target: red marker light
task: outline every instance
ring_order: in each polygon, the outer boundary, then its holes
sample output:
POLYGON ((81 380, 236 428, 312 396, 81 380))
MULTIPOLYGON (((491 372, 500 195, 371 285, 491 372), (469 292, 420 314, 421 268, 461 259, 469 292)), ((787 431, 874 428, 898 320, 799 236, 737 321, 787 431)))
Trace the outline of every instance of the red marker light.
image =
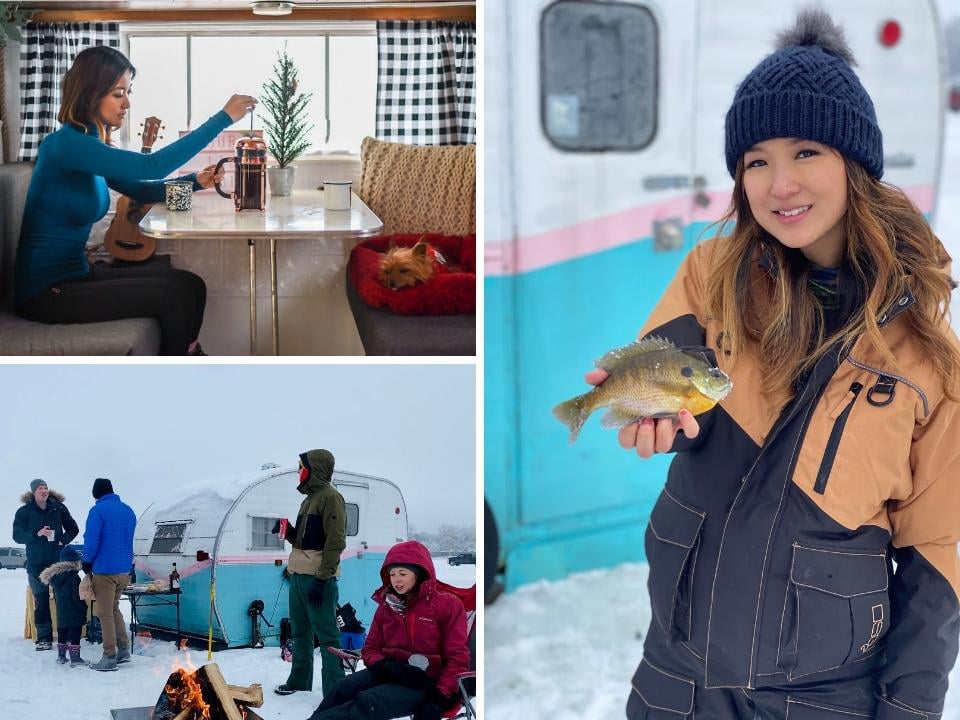
POLYGON ((897 44, 900 40, 902 33, 901 25, 896 21, 892 20, 888 20, 882 24, 879 36, 879 40, 882 45, 889 48, 897 44))

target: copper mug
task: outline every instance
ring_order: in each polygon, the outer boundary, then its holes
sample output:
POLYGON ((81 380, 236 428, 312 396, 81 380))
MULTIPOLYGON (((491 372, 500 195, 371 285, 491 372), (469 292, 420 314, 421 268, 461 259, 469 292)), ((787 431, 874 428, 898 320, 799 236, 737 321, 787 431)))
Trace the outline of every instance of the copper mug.
POLYGON ((222 190, 220 184, 215 181, 215 189, 223 197, 234 200, 236 210, 264 210, 266 195, 266 163, 267 147, 263 140, 252 137, 244 137, 237 141, 235 148, 235 156, 221 159, 217 164, 215 174, 220 171, 223 164, 231 161, 235 162, 235 180, 233 193, 227 193, 222 190))

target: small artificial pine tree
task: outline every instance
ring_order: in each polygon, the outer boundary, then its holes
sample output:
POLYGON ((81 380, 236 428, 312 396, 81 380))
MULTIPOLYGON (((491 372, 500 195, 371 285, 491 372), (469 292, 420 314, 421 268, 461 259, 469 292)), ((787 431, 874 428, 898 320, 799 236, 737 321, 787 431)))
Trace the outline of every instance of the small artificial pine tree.
POLYGON ((270 141, 269 148, 280 168, 286 167, 308 148, 310 143, 304 138, 314 125, 306 122, 306 111, 313 94, 297 94, 297 71, 284 46, 274 67, 274 77, 264 84, 261 100, 268 112, 268 117, 264 117, 263 121, 270 141))

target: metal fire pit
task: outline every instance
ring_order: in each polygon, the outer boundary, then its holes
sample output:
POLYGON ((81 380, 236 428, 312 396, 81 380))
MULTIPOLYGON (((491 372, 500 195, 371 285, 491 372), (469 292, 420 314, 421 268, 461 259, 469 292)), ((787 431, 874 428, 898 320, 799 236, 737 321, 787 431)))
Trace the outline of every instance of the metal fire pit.
MULTIPOLYGON (((115 709, 111 709, 111 720, 152 720, 153 707, 146 707, 115 709)), ((246 707, 247 716, 247 720, 263 720, 263 718, 256 713, 253 708, 246 707)))

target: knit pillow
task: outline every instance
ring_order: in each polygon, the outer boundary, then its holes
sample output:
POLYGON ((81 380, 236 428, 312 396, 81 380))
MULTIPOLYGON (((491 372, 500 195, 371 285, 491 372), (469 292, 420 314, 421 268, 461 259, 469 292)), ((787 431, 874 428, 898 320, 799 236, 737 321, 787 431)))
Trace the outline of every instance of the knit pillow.
POLYGON ((438 233, 444 235, 468 235, 476 232, 476 175, 475 146, 419 146, 386 142, 367 137, 363 141, 361 149, 362 166, 358 194, 370 208, 384 222, 384 234, 407 233, 438 233))
POLYGON ((476 301, 476 235, 458 236, 446 236, 416 233, 374 237, 353 248, 347 268, 348 277, 362 299, 369 305, 405 315, 447 315, 475 313, 476 301), (400 247, 412 247, 422 238, 435 250, 441 253, 447 263, 438 265, 433 276, 426 282, 392 291, 379 282, 379 273, 381 261, 391 242, 400 247))

